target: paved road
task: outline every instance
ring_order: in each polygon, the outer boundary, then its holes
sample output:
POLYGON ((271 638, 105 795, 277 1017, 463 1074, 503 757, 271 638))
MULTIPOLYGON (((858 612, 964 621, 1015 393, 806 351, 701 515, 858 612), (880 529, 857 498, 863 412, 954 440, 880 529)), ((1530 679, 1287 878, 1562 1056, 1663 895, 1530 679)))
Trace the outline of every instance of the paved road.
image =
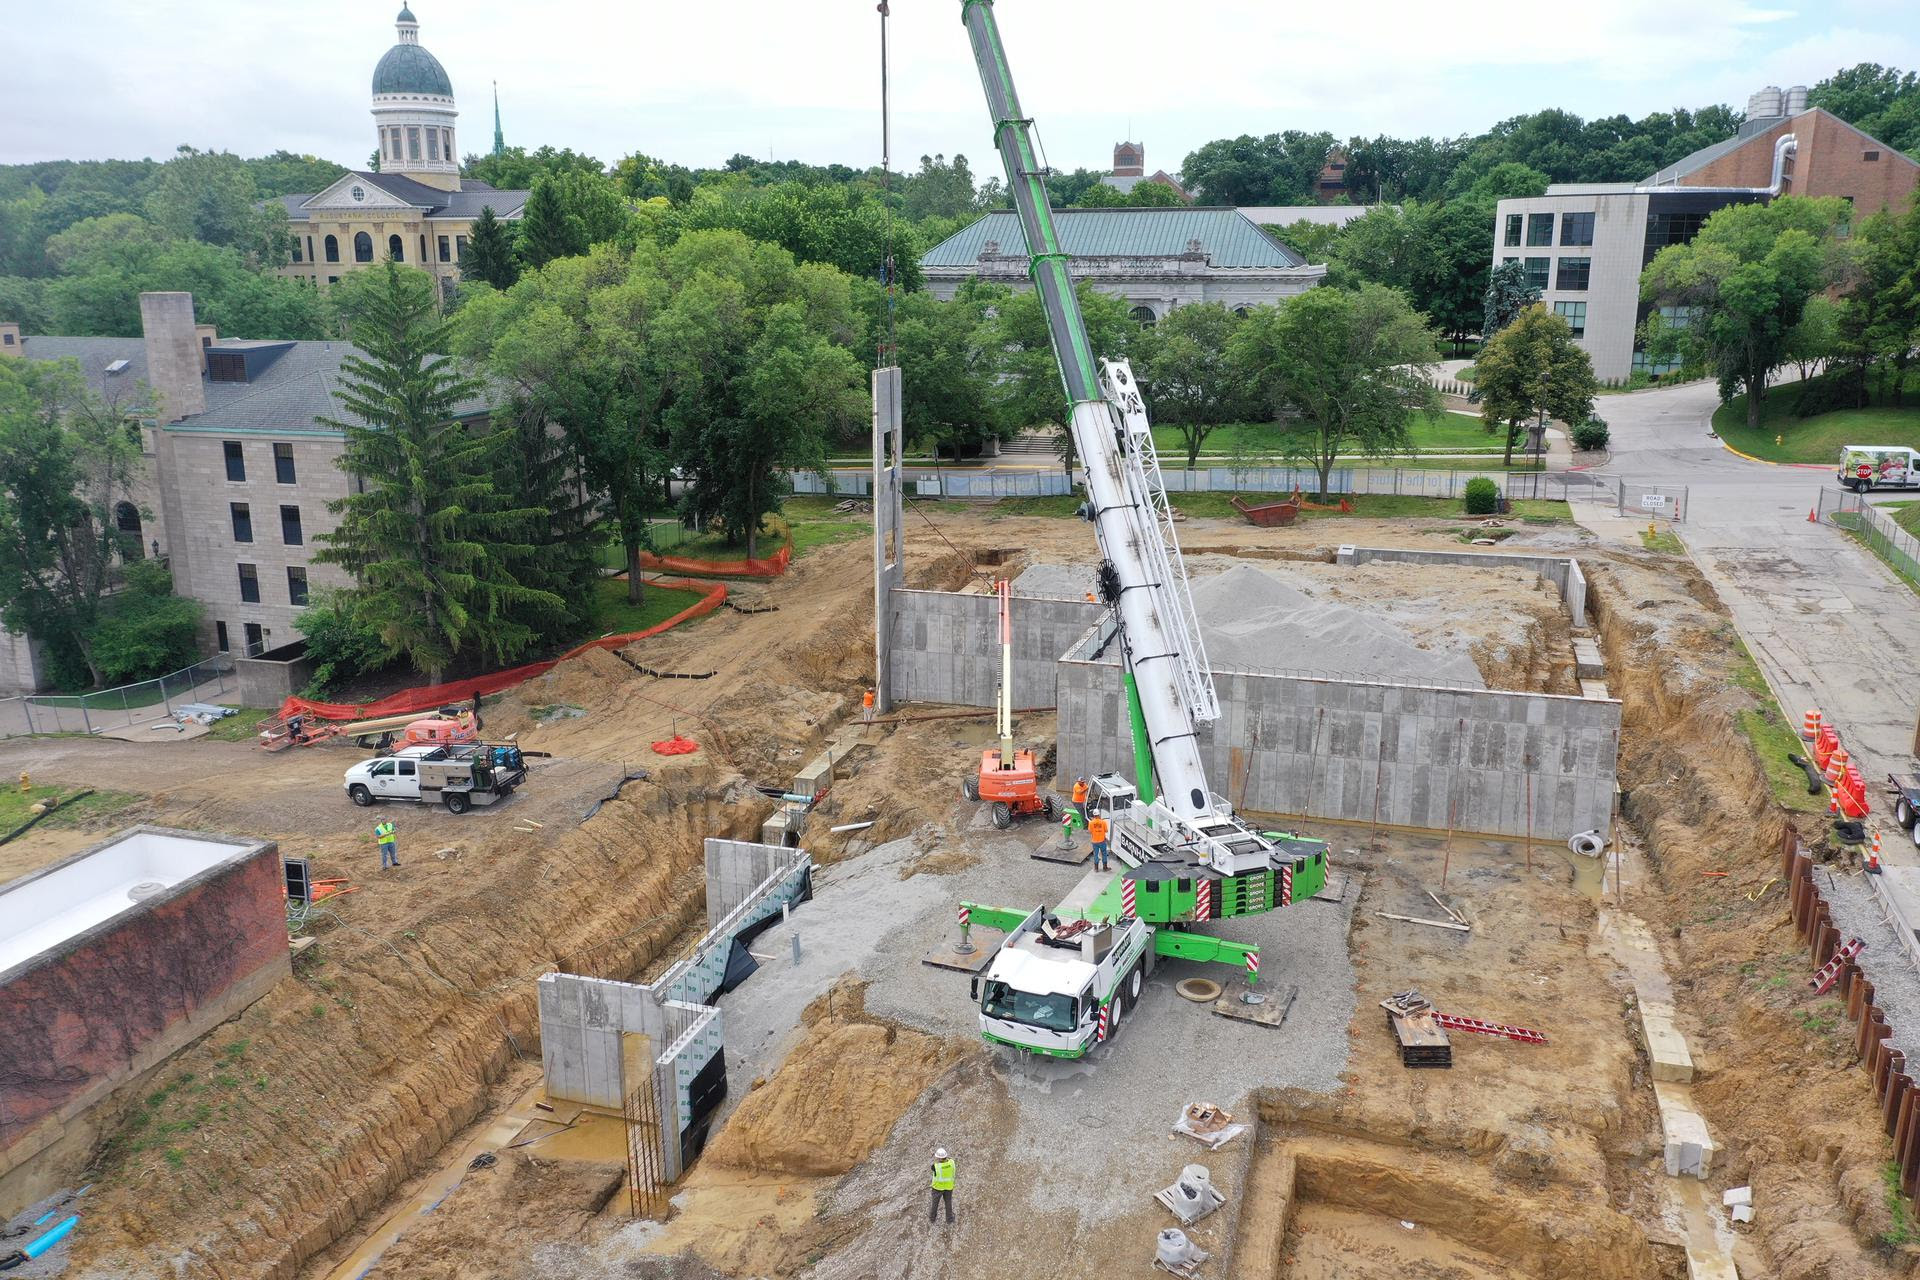
POLYGON ((1790 718, 1817 707, 1840 727, 1870 783, 1911 761, 1916 713, 1920 713, 1920 601, 1879 560, 1838 529, 1806 521, 1820 490, 1833 484, 1830 468, 1773 466, 1745 460, 1724 449, 1707 431, 1716 396, 1711 382, 1608 398, 1601 405, 1613 431, 1615 455, 1607 470, 1625 478, 1687 485, 1691 504, 1680 534, 1724 601, 1790 718))

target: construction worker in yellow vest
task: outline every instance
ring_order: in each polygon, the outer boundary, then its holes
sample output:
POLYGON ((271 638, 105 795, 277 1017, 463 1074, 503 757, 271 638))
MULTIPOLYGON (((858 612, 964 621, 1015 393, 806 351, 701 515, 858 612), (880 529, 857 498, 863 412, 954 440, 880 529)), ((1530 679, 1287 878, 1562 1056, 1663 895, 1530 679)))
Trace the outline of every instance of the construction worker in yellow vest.
POLYGON ((390 821, 384 820, 375 826, 375 837, 381 851, 381 869, 400 866, 397 857, 397 838, 394 824, 390 821))
POLYGON ((954 1223, 953 1194, 955 1183, 955 1164, 945 1147, 936 1148, 931 1168, 931 1195, 929 1217, 930 1224, 937 1222, 939 1208, 944 1204, 948 1224, 954 1223))

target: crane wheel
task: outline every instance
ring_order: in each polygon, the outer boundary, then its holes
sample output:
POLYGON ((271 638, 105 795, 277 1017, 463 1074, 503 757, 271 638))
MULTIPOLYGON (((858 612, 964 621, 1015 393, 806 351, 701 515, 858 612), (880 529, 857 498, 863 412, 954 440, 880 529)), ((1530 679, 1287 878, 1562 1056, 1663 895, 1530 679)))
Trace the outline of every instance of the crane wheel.
POLYGON ((1043 799, 1042 805, 1045 818, 1050 823, 1058 820, 1060 813, 1060 805, 1056 797, 1049 793, 1043 799))
POLYGON ((970 801, 978 801, 980 797, 978 777, 970 776, 963 780, 962 786, 963 796, 970 801))
POLYGON ((1195 1003, 1209 1004, 1219 999, 1223 991, 1221 984, 1211 979, 1196 977, 1181 980, 1175 987, 1176 993, 1185 999, 1195 1003))
POLYGON ((995 802, 992 807, 991 814, 993 825, 997 828, 1003 830, 1009 829, 1012 825, 1013 817, 1010 807, 1004 802, 995 802))

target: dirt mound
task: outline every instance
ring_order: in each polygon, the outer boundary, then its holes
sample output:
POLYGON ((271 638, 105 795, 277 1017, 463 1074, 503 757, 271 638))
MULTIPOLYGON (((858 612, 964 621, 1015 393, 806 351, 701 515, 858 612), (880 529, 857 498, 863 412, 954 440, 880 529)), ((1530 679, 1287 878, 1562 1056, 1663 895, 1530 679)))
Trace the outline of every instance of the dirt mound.
POLYGON ((707 1149, 705 1159, 718 1166, 755 1172, 829 1177, 847 1172, 879 1146, 910 1103, 962 1053, 958 1047, 932 1035, 897 1027, 864 1014, 863 984, 844 978, 832 991, 810 1004, 804 1015, 808 1033, 767 1084, 748 1094, 707 1149))
POLYGON ((499 1153, 497 1165, 467 1172, 454 1193, 383 1252, 376 1265, 365 1274, 372 1280, 515 1280, 543 1272, 528 1257, 535 1241, 573 1238, 583 1232, 624 1186, 625 1163, 543 1159, 528 1153, 510 1150, 499 1153), (470 1225, 476 1221, 486 1222, 492 1247, 476 1251, 470 1225))

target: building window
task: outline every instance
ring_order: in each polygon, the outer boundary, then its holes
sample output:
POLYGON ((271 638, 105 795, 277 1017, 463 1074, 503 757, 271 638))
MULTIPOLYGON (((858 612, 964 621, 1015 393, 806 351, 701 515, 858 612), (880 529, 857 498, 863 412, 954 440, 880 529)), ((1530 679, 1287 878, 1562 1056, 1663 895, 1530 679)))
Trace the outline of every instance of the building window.
POLYGON ((310 261, 315 260, 313 238, 309 235, 305 237, 306 243, 306 251, 307 257, 310 261))
POLYGON ((451 261, 450 237, 444 235, 438 235, 437 242, 438 259, 442 264, 451 261))
POLYGON ((258 603, 260 598, 257 568, 253 563, 239 563, 237 568, 241 600, 248 603, 258 603))
POLYGON ((283 543, 287 545, 303 545, 304 541, 300 510, 298 506, 282 505, 279 510, 282 527, 283 543))
POLYGON ((303 261, 301 244, 299 236, 292 237, 291 250, 291 261, 297 264, 303 261))
POLYGON ((330 234, 324 237, 325 260, 330 263, 336 263, 340 261, 339 245, 336 236, 330 234))
POLYGON ((1546 257, 1528 257, 1524 260, 1528 286, 1534 290, 1543 291, 1549 287, 1551 259, 1546 257))
POLYGON ((229 481, 242 481, 246 479, 244 459, 241 442, 236 441, 223 441, 223 448, 226 476, 229 481))
POLYGON ((371 236, 364 231, 354 234, 354 253, 355 261, 359 263, 371 263, 373 259, 373 244, 371 236))
POLYGON ((1584 301, 1561 301, 1553 304, 1554 314, 1562 318, 1568 325, 1574 338, 1582 338, 1584 334, 1588 303, 1584 301))
POLYGON ((1521 243, 1523 215, 1519 214, 1508 214, 1506 218, 1504 241, 1506 247, 1518 247, 1521 243))
POLYGON ((219 652, 225 653, 231 651, 226 622, 222 621, 216 621, 216 647, 219 652))
POLYGON ((442 129, 445 158, 451 163, 456 156, 451 129, 442 129))
POLYGON ((1880 155, 1879 150, 1869 149, 1862 152, 1862 161, 1870 163, 1879 161, 1880 155))
POLYGON ((1564 246, 1591 246, 1593 242, 1595 216, 1594 212, 1562 214, 1560 243, 1564 246))
POLYGON ((329 285, 337 284, 340 278, 336 275, 328 275, 328 281, 329 285))
POLYGON ((458 235, 456 238, 456 260, 463 262, 467 251, 468 243, 468 237, 464 235, 458 235))
POLYGON ((306 569, 302 567, 290 567, 286 570, 287 576, 289 601, 292 606, 305 606, 308 602, 308 586, 306 569))
POLYGON ((357 203, 364 202, 366 195, 365 189, 361 186, 357 185, 351 188, 350 195, 353 201, 357 203))
POLYGON ((409 159, 416 162, 421 159, 421 146, 420 129, 416 126, 408 126, 407 131, 409 159))
POLYGON ((1554 215, 1549 213, 1535 213, 1528 215, 1526 246, 1531 247, 1551 246, 1552 242, 1554 215))
POLYGON ((1647 249, 1652 252, 1669 245, 1689 243, 1699 232, 1710 214, 1703 212, 1655 212, 1648 215, 1647 249))
POLYGON ((231 503, 230 514, 234 541, 241 543, 251 543, 253 539, 249 503, 231 503))
POLYGON ((1131 308, 1128 316, 1144 329, 1150 329, 1154 327, 1156 319, 1153 309, 1143 305, 1131 308))
POLYGON ((260 623, 243 623, 243 632, 245 640, 245 656, 257 656, 265 651, 264 633, 260 623))
POLYGON ((390 142, 390 158, 396 161, 402 160, 402 151, 401 130, 399 126, 393 126, 389 128, 390 142))
POLYGON ((429 161, 438 162, 440 158, 440 145, 439 130, 428 128, 426 135, 428 157, 429 161))
POLYGON ((1586 291, 1589 285, 1591 258, 1585 257, 1563 257, 1559 259, 1555 288, 1568 291, 1586 291))
POLYGON ((129 502, 121 501, 115 507, 116 536, 122 560, 128 562, 144 559, 146 552, 143 542, 142 523, 138 508, 129 502))
POLYGON ((206 354, 207 376, 210 381, 228 383, 247 383, 249 379, 245 357, 237 352, 208 350, 206 354))
POLYGON ((281 484, 293 484, 297 481, 293 451, 293 447, 290 443, 276 442, 273 446, 273 451, 277 482, 281 484))
POLYGON ((404 247, 402 237, 397 234, 390 234, 387 247, 388 257, 396 263, 404 261, 404 247))

